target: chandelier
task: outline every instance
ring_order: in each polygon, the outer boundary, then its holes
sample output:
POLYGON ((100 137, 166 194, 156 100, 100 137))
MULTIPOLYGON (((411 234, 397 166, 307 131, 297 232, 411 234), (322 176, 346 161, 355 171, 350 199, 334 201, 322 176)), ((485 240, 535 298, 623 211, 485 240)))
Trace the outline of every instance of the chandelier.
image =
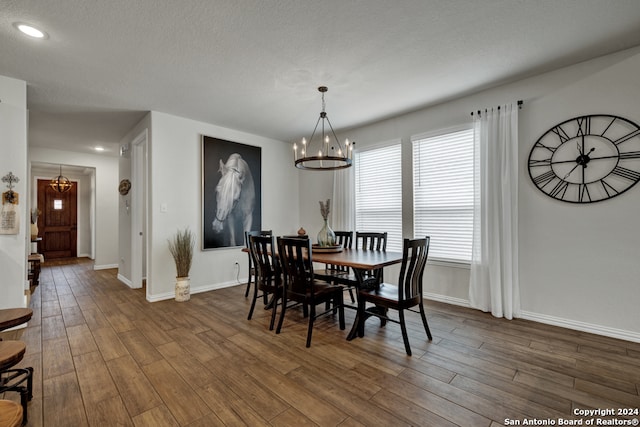
POLYGON ((352 166, 353 156, 352 150, 355 142, 350 143, 348 139, 342 145, 339 141, 332 126, 325 110, 325 102, 324 95, 328 90, 327 86, 322 86, 317 89, 322 95, 322 110, 309 141, 304 138, 302 139, 300 150, 298 150, 298 146, 295 142, 293 146, 294 152, 294 163, 297 168, 308 170, 334 170, 347 168, 352 166), (313 140, 320 125, 320 130, 319 137, 313 140))
POLYGON ((52 179, 49 185, 53 190, 59 193, 63 193, 69 191, 73 184, 69 180, 69 179, 62 175, 61 166, 60 164, 60 174, 52 179))

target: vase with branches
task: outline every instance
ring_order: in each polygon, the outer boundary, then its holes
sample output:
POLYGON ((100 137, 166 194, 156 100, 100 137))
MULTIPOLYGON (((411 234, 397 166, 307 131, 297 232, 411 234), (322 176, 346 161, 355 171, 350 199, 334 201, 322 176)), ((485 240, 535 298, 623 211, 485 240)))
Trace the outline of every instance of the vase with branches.
POLYGON ((190 284, 189 273, 191 268, 195 243, 195 239, 193 234, 188 227, 183 230, 178 230, 169 241, 169 250, 174 259, 176 270, 176 278, 175 297, 176 301, 188 301, 190 298, 190 284))
POLYGON ((330 199, 327 199, 325 203, 319 200, 320 207, 320 211, 324 221, 324 224, 317 236, 318 245, 321 247, 330 247, 335 246, 335 233, 330 227, 328 223, 328 219, 330 212, 330 199))

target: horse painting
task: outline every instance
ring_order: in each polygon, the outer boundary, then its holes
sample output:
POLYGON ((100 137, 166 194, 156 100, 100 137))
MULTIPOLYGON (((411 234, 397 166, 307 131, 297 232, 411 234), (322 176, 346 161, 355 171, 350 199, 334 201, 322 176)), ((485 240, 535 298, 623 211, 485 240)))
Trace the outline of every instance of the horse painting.
POLYGON ((212 228, 215 233, 227 232, 230 246, 241 246, 244 242, 244 231, 251 230, 254 209, 256 196, 253 176, 247 163, 240 154, 234 153, 228 157, 226 164, 219 160, 219 172, 221 176, 216 187, 216 211, 215 218, 212 223, 212 228), (243 232, 238 232, 241 224, 243 232))

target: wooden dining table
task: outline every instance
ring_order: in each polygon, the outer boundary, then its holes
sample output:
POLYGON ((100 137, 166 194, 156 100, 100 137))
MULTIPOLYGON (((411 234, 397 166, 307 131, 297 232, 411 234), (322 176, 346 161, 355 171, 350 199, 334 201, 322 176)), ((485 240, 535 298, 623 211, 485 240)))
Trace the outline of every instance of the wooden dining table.
MULTIPOLYGON (((361 288, 365 280, 366 273, 373 271, 382 269, 386 267, 401 263, 403 258, 403 252, 396 252, 356 249, 350 249, 346 248, 339 252, 320 252, 312 251, 312 262, 336 265, 346 267, 350 267, 353 271, 357 281, 356 286, 358 291, 361 288)), ((352 328, 347 336, 347 340, 351 340, 358 336, 358 325, 360 321, 359 314, 357 310, 352 328)))
MULTIPOLYGON (((341 266, 350 267, 353 271, 357 281, 356 286, 358 291, 365 281, 365 273, 382 269, 386 267, 401 263, 403 258, 403 252, 383 251, 356 249, 351 249, 345 248, 338 252, 312 251, 312 262, 336 265, 341 266)), ((356 310, 356 316, 352 327, 347 336, 347 340, 351 340, 358 336, 358 325, 360 320, 359 315, 356 310)), ((249 250, 245 248, 242 251, 246 252, 249 250)))

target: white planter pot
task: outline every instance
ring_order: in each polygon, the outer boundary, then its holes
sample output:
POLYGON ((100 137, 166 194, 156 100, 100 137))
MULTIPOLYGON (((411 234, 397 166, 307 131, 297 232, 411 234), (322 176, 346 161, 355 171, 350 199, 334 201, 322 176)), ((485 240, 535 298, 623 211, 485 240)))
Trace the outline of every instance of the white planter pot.
POLYGON ((189 277, 182 277, 176 278, 175 293, 175 301, 182 302, 190 300, 190 281, 189 277))

